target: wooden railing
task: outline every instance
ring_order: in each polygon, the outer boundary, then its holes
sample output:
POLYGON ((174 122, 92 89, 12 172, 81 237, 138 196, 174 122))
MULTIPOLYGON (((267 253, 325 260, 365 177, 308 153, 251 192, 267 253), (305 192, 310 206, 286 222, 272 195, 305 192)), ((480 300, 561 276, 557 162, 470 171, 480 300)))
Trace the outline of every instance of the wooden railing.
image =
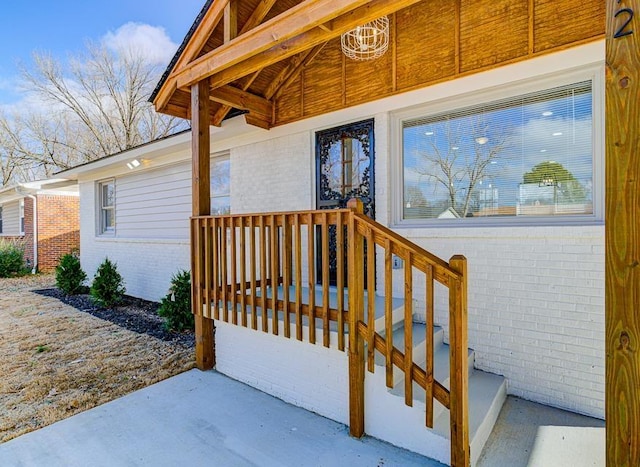
POLYGON ((468 407, 466 258, 454 255, 448 263, 365 216, 360 201, 351 200, 349 209, 222 216, 192 218, 194 300, 205 317, 275 334, 316 343, 319 339, 326 348, 334 345, 340 350, 345 350, 348 335, 349 368, 350 433, 358 438, 364 434, 364 378, 365 366, 373 373, 376 350, 384 357, 387 387, 394 386, 394 367, 399 368, 404 376, 405 404, 413 405, 413 382, 417 383, 426 393, 426 426, 433 427, 434 399, 450 410, 452 465, 466 466, 469 462, 468 407), (434 335, 435 281, 449 289, 450 389, 434 379, 434 335), (412 333, 414 309, 414 282, 424 280, 426 335, 426 361, 423 367, 413 359, 414 339, 412 333), (404 341, 401 349, 393 345, 393 294, 404 299, 404 341), (376 332, 375 289, 384 289, 384 331, 376 332), (394 255, 404 262, 400 291, 393 286, 394 272, 392 266, 394 255), (376 272, 376 255, 384 260, 384 267, 376 272))

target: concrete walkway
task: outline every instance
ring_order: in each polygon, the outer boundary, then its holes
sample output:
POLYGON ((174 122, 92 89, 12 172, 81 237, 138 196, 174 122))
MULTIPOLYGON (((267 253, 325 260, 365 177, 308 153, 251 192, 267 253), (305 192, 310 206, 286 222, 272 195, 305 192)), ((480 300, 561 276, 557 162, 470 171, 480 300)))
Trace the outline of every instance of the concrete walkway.
POLYGON ((203 372, 192 370, 126 396, 0 445, 0 466, 56 467, 117 466, 325 466, 442 466, 439 463, 372 438, 354 439, 349 437, 345 426, 288 404, 213 371, 203 372))

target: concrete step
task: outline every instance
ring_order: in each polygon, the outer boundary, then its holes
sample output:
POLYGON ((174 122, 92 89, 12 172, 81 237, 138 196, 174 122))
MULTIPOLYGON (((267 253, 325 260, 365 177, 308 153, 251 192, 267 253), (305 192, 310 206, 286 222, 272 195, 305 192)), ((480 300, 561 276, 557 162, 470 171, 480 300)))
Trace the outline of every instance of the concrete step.
MULTIPOLYGON (((474 369, 474 350, 468 349, 470 438, 472 465, 475 465, 493 427, 506 397, 506 381, 503 377, 474 369)), ((450 365, 449 346, 443 342, 444 332, 442 328, 434 327, 434 378, 449 390, 450 386, 450 365)), ((434 404, 434 427, 432 434, 449 440, 449 410, 436 400, 434 404)), ((417 323, 412 324, 414 351, 414 359, 423 369, 425 366, 426 354, 425 341, 426 325, 417 323)), ((426 430, 424 416, 426 408, 424 390, 414 382, 413 389, 414 407, 411 409, 420 413, 420 426, 414 429, 426 430)), ((404 401, 404 373, 399 369, 394 367, 394 388, 387 393, 404 401)), ((394 331, 394 345, 398 348, 404 348, 404 327, 399 323, 394 331)), ((383 376, 385 372, 384 368, 385 362, 384 356, 376 353, 376 372, 383 376)))

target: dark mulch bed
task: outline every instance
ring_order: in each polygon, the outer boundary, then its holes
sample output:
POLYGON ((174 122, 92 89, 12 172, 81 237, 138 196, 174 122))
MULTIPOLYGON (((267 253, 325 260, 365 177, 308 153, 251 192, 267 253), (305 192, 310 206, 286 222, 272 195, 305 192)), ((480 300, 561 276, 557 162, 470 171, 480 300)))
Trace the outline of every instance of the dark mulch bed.
POLYGON ((157 315, 158 303, 132 297, 126 296, 121 304, 112 309, 103 308, 96 305, 87 294, 68 296, 56 288, 33 290, 33 292, 44 296, 55 298, 79 310, 115 324, 121 327, 140 334, 146 334, 155 338, 188 347, 195 348, 195 340, 193 331, 187 331, 180 333, 168 331, 164 328, 164 319, 157 315))

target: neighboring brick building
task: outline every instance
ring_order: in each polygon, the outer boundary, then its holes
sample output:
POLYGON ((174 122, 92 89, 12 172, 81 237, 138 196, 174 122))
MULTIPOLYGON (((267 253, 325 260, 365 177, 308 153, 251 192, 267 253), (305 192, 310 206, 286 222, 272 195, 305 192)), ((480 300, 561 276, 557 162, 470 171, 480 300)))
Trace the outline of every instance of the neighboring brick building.
POLYGON ((79 224, 79 199, 76 185, 69 185, 56 180, 45 180, 12 186, 0 190, 0 239, 16 240, 24 244, 26 261, 29 267, 44 272, 52 271, 63 254, 79 250, 80 243, 79 224), (34 230, 36 235, 34 240, 34 230))

